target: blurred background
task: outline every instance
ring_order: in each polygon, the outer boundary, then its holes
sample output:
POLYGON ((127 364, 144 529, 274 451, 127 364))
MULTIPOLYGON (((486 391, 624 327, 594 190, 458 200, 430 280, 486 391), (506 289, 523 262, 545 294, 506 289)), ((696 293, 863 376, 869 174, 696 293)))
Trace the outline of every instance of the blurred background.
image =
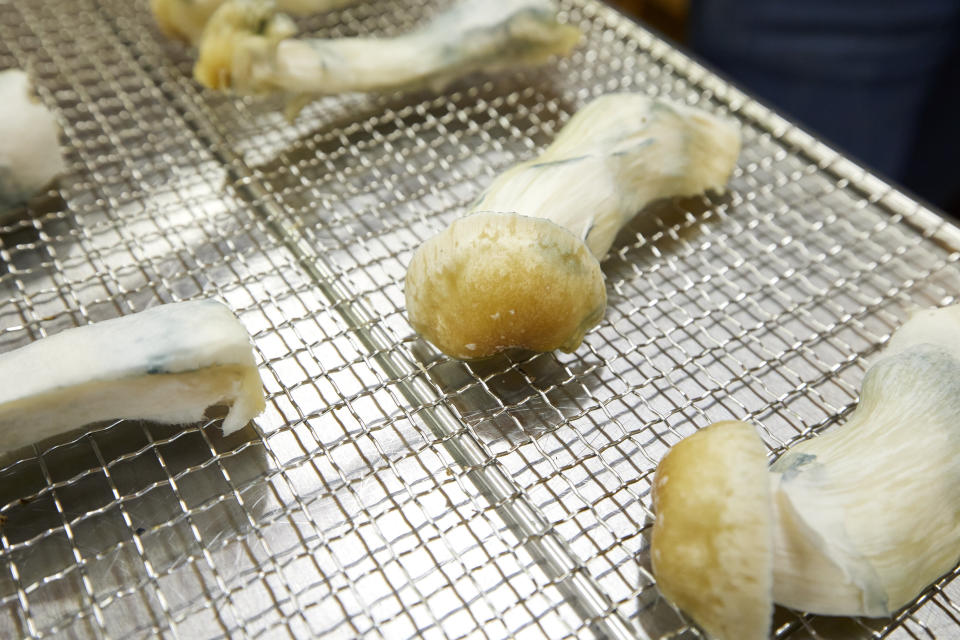
POLYGON ((960 0, 712 0, 613 0, 613 4, 677 42, 755 96, 864 165, 956 217, 960 214, 960 76, 960 0))

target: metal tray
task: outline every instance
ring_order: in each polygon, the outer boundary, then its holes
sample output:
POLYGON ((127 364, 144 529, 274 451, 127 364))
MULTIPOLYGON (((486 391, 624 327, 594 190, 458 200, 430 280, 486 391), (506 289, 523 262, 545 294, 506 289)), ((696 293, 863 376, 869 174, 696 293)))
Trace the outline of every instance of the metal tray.
MULTIPOLYGON (((651 471, 670 444, 714 420, 743 417, 759 423, 772 453, 834 422, 854 405, 866 358, 880 347, 912 308, 953 303, 960 284, 958 232, 951 224, 830 150, 610 8, 585 0, 563 0, 565 17, 583 28, 587 41, 570 57, 539 69, 465 78, 444 90, 326 98, 311 104, 294 124, 284 121, 277 100, 233 98, 204 92, 190 79, 191 53, 157 33, 143 0, 0 1, 0 67, 30 68, 40 96, 61 118, 70 169, 54 190, 0 228, 0 351, 61 330, 167 302, 206 296, 224 300, 250 329, 269 398, 267 411, 240 435, 223 439, 216 421, 181 429, 134 422, 107 423, 17 452, 0 465, 0 637, 141 638, 289 637, 490 638, 688 637, 697 634, 657 593, 647 559, 651 471), (605 265, 610 303, 605 320, 575 354, 512 355, 475 365, 449 361, 414 336, 404 317, 402 279, 413 248, 449 223, 496 173, 546 144, 574 110, 592 96, 621 89, 665 95, 739 118, 745 147, 727 194, 655 204, 623 232, 605 265)), ((956 637, 960 619, 950 575, 891 620, 831 620, 777 610, 777 637, 956 637)), ((383 0, 300 21, 303 31, 331 35, 397 32, 422 19, 445 3, 383 0)))

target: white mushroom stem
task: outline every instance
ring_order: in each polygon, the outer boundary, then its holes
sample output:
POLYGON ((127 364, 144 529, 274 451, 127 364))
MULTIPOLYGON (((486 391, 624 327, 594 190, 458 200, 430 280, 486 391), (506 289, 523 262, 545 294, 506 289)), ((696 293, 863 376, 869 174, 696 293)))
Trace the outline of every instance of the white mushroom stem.
POLYGON ((284 92, 294 97, 294 105, 300 106, 311 97, 335 93, 377 91, 426 85, 440 85, 472 71, 490 71, 514 66, 540 64, 552 56, 567 54, 580 39, 578 28, 557 22, 557 10, 552 0, 464 0, 409 33, 389 38, 292 39, 294 28, 288 17, 276 13, 273 4, 264 0, 232 0, 220 8, 210 20, 203 35, 194 75, 199 82, 212 89, 231 89, 240 93, 284 92))
MULTIPOLYGON (((201 38, 203 30, 213 13, 222 5, 231 0, 150 0, 150 7, 155 20, 163 33, 169 37, 182 40, 192 45, 197 45, 201 38)), ((324 12, 354 4, 358 0, 275 0, 277 10, 294 15, 307 15, 324 12)))
POLYGON ((621 227, 648 203, 659 198, 697 194, 709 189, 722 190, 735 165, 740 146, 739 131, 733 124, 701 110, 636 94, 622 93, 599 97, 575 114, 541 156, 516 165, 497 177, 464 217, 423 244, 412 257, 406 280, 407 313, 414 328, 442 351, 457 358, 482 358, 513 346, 540 351, 576 349, 586 332, 602 319, 606 302, 604 280, 599 265, 621 227))
POLYGON ((886 616, 908 603, 932 581, 953 567, 960 558, 960 356, 960 306, 919 315, 903 326, 891 341, 892 351, 870 368, 865 377, 860 402, 845 425, 791 447, 772 467, 771 488, 777 514, 774 565, 774 599, 781 604, 811 612, 834 615, 886 616))
POLYGON ((119 418, 135 418, 170 424, 188 423, 202 419, 208 406, 224 404, 230 408, 222 424, 225 435, 240 429, 264 408, 264 393, 246 330, 230 310, 218 302, 208 300, 163 305, 142 312, 67 330, 0 355, 0 451, 7 451, 96 421, 119 418))
POLYGON ((498 176, 473 206, 471 212, 509 212, 551 220, 583 241, 599 261, 605 257, 618 231, 650 202, 661 198, 696 195, 708 190, 722 191, 736 163, 740 148, 739 130, 735 125, 700 109, 632 93, 602 95, 576 113, 540 156, 517 165, 498 176))
MULTIPOLYGON (((746 462, 724 455, 724 448, 718 444, 691 457, 686 440, 675 446, 659 466, 654 491, 659 515, 652 540, 655 573, 666 594, 705 626, 737 620, 743 612, 734 607, 718 612, 710 595, 696 584, 698 570, 717 575, 702 577, 702 581, 727 580, 734 566, 722 567, 708 560, 715 544, 729 544, 729 522, 714 514, 768 513, 772 530, 772 558, 761 544, 751 560, 757 582, 772 578, 772 601, 807 612, 831 615, 887 616, 906 605, 960 560, 960 305, 916 314, 893 335, 888 348, 865 375, 860 401, 846 424, 790 448, 771 468, 766 481, 770 493, 720 495, 712 487, 718 482, 756 472, 760 461, 746 462), (688 492, 703 492, 710 499, 710 510, 676 492, 662 492, 668 468, 671 485, 679 479, 688 492), (698 522, 696 535, 682 530, 691 526, 682 516, 707 515, 698 522), (699 465, 707 465, 716 476, 705 486, 699 465), (684 562, 656 563, 663 554, 679 556, 684 562), (677 547, 674 540, 695 542, 677 547)), ((709 427, 712 440, 720 444, 726 436, 742 438, 745 423, 725 423, 709 427)), ((748 537, 750 522, 736 527, 747 545, 757 537, 748 537)), ((733 639, 740 636, 716 633, 716 637, 733 639)), ((700 431, 688 440, 704 441, 700 431)))
POLYGON ((53 114, 31 96, 30 83, 27 73, 19 70, 7 70, 0 73, 0 101, 3 105, 3 116, 0 120, 0 210, 22 202, 41 191, 59 174, 66 170, 59 143, 59 127, 53 114))

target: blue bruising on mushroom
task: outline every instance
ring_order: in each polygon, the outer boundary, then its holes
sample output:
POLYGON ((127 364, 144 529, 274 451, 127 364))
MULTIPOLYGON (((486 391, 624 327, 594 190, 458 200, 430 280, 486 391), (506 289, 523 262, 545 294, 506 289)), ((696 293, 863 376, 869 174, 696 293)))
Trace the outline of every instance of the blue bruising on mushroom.
POLYGON ((808 465, 814 464, 817 460, 817 456, 813 454, 801 453, 789 453, 776 461, 771 467, 771 471, 780 472, 784 481, 788 481, 802 473, 808 465))
MULTIPOLYGON (((133 337, 131 350, 141 352, 143 360, 143 371, 148 375, 161 375, 179 373, 183 372, 184 368, 170 364, 175 362, 182 356, 188 353, 189 349, 182 342, 188 338, 183 331, 172 328, 170 330, 162 332, 162 335, 150 334, 144 334, 133 337), (164 352, 156 352, 155 345, 162 342, 167 348, 164 352)), ((204 299, 191 302, 194 307, 222 307, 221 303, 211 299, 204 299)), ((182 317, 185 327, 189 322, 189 318, 182 317)))

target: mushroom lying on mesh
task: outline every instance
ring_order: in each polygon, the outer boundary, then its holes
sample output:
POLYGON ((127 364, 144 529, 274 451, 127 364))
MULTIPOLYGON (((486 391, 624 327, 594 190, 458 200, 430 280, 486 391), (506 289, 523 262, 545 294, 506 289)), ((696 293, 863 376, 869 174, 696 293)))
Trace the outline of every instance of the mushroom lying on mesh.
POLYGON ((202 84, 210 89, 231 90, 245 94, 282 92, 291 96, 287 116, 292 116, 313 97, 348 92, 380 91, 428 85, 437 86, 474 71, 492 71, 513 66, 541 64, 551 57, 568 53, 580 39, 579 29, 557 21, 557 9, 552 0, 464 0, 432 18, 426 24, 406 34, 387 38, 358 37, 327 39, 293 39, 294 23, 266 0, 232 0, 215 11, 202 35, 194 76, 202 84))
POLYGON ((653 486, 657 515, 652 537, 652 565, 662 592, 717 638, 765 637, 766 627, 754 626, 750 633, 728 631, 745 616, 762 616, 769 626, 769 601, 812 613, 831 615, 888 616, 917 597, 922 590, 958 563, 960 550, 960 305, 916 314, 895 333, 886 351, 865 374, 860 401, 845 425, 793 446, 764 473, 764 456, 738 457, 729 454, 730 441, 754 440, 751 449, 762 451, 762 442, 751 426, 737 422, 718 424, 698 432, 674 446, 659 465, 653 486), (753 599, 765 598, 751 608, 716 598, 709 585, 729 582, 751 587, 753 599), (722 547, 729 558, 731 545, 744 554, 733 563, 713 560, 722 547), (728 492, 718 489, 729 485, 740 488, 728 492))
POLYGON ((224 305, 211 299, 160 305, 141 312, 69 329, 0 355, 0 453, 97 421, 116 418, 144 419, 167 424, 180 424, 200 420, 209 406, 222 405, 230 407, 222 423, 224 436, 240 429, 265 408, 265 398, 248 333, 236 316, 224 305))
POLYGON ((408 318, 415 329, 444 353, 462 359, 483 358, 514 346, 539 351, 577 349, 586 331, 601 321, 606 305, 605 287, 600 265, 620 228, 648 203, 659 198, 697 194, 709 189, 722 189, 734 167, 741 144, 736 126, 698 109, 625 92, 599 97, 575 114, 541 155, 501 173, 472 207, 469 214, 420 246, 410 262, 405 285, 408 318))
MULTIPOLYGON (((154 18, 161 30, 166 36, 184 41, 192 45, 198 44, 208 20, 219 7, 232 0, 151 0, 150 5, 154 18)), ((358 0, 275 0, 277 10, 296 15, 307 15, 331 10, 352 4, 358 0)))

